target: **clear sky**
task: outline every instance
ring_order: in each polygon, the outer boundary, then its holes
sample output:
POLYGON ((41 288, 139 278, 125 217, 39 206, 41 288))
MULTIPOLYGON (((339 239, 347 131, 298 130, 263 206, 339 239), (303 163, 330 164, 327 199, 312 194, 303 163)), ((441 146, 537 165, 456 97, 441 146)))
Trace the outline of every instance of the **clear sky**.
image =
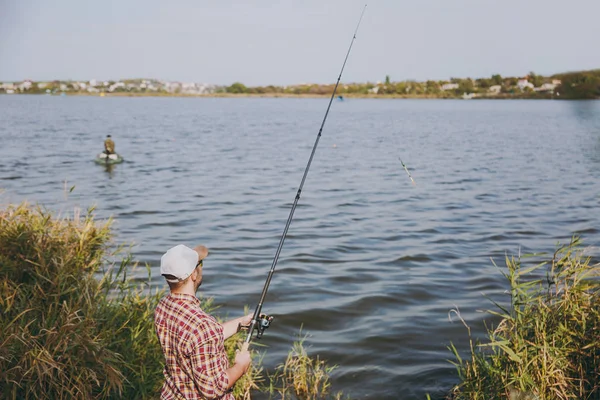
POLYGON ((81 80, 98 79, 150 78, 225 85, 238 81, 248 86, 335 82, 363 6, 368 5, 342 79, 343 82, 373 82, 389 76, 393 81, 485 77, 498 73, 504 76, 524 75, 531 71, 544 75, 567 71, 600 68, 600 0, 277 0, 0 0, 0 81, 67 79, 81 80))

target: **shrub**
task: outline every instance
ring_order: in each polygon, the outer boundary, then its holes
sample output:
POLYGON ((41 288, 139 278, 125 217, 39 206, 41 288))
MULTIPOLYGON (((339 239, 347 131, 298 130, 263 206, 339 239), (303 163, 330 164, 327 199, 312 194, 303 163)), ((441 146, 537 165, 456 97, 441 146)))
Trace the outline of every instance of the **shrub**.
POLYGON ((126 381, 121 367, 125 362, 122 356, 109 348, 112 332, 102 328, 95 318, 104 285, 93 278, 102 262, 109 235, 110 221, 98 227, 90 217, 67 219, 52 219, 50 214, 40 208, 31 208, 25 203, 18 206, 11 206, 0 212, 0 390, 8 398, 90 398, 122 393, 126 381))
POLYGON ((521 258, 505 259, 508 271, 504 274, 510 285, 510 309, 497 304, 499 311, 488 311, 501 319, 495 329, 488 329, 489 342, 484 344, 471 344, 471 360, 462 360, 455 347, 451 346, 461 383, 453 389, 452 399, 491 399, 495 398, 528 399, 594 399, 600 398, 600 280, 600 264, 593 264, 582 248, 580 239, 574 238, 569 245, 559 247, 550 261, 527 268, 522 267, 521 258), (545 267, 546 277, 525 281, 525 276, 538 272, 545 267))

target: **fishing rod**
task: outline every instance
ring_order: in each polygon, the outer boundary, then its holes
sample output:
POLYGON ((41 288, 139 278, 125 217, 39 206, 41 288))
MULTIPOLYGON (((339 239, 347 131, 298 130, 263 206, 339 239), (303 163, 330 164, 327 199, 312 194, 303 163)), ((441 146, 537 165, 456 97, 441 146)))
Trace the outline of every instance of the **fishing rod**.
POLYGON ((265 329, 269 327, 274 317, 261 314, 263 304, 281 251, 298 202, 300 198, 303 187, 321 136, 323 128, 325 123, 345 66, 354 42, 357 32, 366 9, 366 3, 361 14, 341 69, 322 122, 319 130, 306 167, 288 218, 277 248, 276 252, 259 301, 256 307, 251 323, 247 328, 248 332, 246 339, 242 346, 242 350, 247 350, 251 341, 254 330, 257 329, 257 338, 261 338, 265 329))

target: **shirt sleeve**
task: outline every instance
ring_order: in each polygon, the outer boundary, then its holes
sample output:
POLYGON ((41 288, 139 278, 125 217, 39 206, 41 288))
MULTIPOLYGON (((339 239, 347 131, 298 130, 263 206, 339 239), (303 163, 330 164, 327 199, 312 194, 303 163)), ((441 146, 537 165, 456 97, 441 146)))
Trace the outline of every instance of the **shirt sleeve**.
POLYGON ((222 343, 223 339, 222 328, 218 323, 215 325, 211 324, 199 333, 199 339, 190 350, 190 357, 193 373, 193 378, 199 391, 208 399, 219 398, 227 393, 229 385, 229 379, 225 371, 227 366, 222 361, 222 343))

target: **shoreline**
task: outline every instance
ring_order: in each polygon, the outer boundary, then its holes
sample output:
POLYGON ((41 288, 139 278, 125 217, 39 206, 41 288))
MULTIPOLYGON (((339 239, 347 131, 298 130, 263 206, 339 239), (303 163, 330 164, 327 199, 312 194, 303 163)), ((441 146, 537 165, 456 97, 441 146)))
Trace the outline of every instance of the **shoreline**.
MULTIPOLYGON (((13 96, 29 95, 60 96, 108 97, 169 97, 192 98, 300 98, 327 99, 331 98, 331 94, 300 94, 278 93, 243 93, 239 94, 229 93, 194 94, 178 93, 130 93, 118 92, 108 93, 104 92, 96 93, 72 93, 62 92, 60 93, 16 93, 10 94, 4 93, 0 93, 0 95, 13 96)), ((418 99, 429 100, 433 99, 448 100, 574 100, 566 98, 555 96, 548 94, 524 95, 500 94, 491 96, 487 95, 475 96, 471 98, 465 99, 461 96, 414 95, 380 94, 353 94, 337 95, 342 97, 341 101, 348 99, 418 99)), ((586 100, 600 100, 600 96, 596 98, 586 100)))

